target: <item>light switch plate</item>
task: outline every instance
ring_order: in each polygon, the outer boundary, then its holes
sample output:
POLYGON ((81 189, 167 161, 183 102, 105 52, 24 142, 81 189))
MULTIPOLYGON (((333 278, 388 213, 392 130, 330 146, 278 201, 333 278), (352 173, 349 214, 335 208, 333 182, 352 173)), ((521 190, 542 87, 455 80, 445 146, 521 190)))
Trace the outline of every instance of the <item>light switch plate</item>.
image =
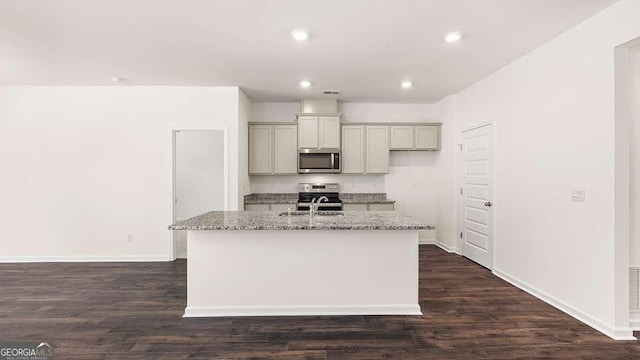
POLYGON ((571 194, 571 198, 573 201, 580 202, 585 202, 585 188, 573 188, 571 194))

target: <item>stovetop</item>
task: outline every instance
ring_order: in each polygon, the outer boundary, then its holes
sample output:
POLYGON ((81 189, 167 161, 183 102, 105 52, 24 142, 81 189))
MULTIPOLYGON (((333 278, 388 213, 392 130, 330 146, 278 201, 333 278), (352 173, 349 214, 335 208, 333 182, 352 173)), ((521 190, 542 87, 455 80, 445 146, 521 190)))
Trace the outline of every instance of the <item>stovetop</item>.
POLYGON ((319 204, 320 207, 326 210, 342 210, 342 201, 339 196, 339 184, 333 183, 329 183, 325 184, 321 183, 301 183, 297 186, 299 191, 298 198, 298 204, 297 206, 298 210, 309 210, 310 205, 314 198, 319 199, 324 196, 328 199, 328 201, 324 201, 319 204))

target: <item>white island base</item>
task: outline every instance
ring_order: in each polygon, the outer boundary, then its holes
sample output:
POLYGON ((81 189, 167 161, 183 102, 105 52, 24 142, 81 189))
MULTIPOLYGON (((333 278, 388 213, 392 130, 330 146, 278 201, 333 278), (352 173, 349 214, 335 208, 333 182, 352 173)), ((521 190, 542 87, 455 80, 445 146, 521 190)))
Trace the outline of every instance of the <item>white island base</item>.
POLYGON ((184 316, 191 317, 306 315, 422 315, 418 300, 418 230, 310 230, 302 231, 280 230, 196 230, 188 232, 187 288, 187 305, 184 316))

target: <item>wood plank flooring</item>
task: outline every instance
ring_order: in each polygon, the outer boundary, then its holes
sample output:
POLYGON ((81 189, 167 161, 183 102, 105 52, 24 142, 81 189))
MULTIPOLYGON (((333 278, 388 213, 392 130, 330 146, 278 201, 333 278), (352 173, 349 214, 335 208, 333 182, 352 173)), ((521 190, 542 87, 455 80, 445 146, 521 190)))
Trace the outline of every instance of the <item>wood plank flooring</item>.
POLYGON ((420 301, 424 316, 339 316, 291 317, 181 318, 186 301, 186 262, 146 263, 68 263, 0 264, 0 341, 48 341, 54 344, 56 359, 325 359, 365 360, 380 359, 640 359, 640 341, 614 341, 576 320, 499 279, 483 268, 459 256, 447 253, 433 246, 420 246, 420 301))

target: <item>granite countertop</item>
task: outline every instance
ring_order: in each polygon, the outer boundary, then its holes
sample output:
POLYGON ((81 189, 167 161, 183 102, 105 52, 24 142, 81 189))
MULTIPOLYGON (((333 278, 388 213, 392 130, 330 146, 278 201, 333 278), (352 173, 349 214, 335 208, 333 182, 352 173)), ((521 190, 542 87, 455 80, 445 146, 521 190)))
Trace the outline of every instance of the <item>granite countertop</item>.
POLYGON ((396 202, 392 200, 388 200, 385 193, 340 193, 340 197, 343 203, 360 204, 366 203, 367 204, 373 203, 386 204, 392 204, 396 202))
POLYGON ((371 211, 345 212, 343 216, 318 215, 311 222, 308 215, 279 216, 278 212, 260 211, 213 211, 177 223, 169 226, 169 230, 428 230, 435 229, 435 226, 395 211, 371 211))
POLYGON ((286 204, 290 203, 293 204, 297 203, 298 199, 298 193, 252 193, 244 196, 244 204, 268 204, 281 203, 286 204))
MULTIPOLYGON (((254 194, 245 195, 244 200, 244 204, 273 204, 278 203, 289 204, 293 204, 297 203, 298 197, 298 193, 252 193, 254 194)), ((360 204, 376 203, 383 204, 392 204, 396 201, 386 199, 386 193, 340 193, 340 197, 343 203, 360 204)))

